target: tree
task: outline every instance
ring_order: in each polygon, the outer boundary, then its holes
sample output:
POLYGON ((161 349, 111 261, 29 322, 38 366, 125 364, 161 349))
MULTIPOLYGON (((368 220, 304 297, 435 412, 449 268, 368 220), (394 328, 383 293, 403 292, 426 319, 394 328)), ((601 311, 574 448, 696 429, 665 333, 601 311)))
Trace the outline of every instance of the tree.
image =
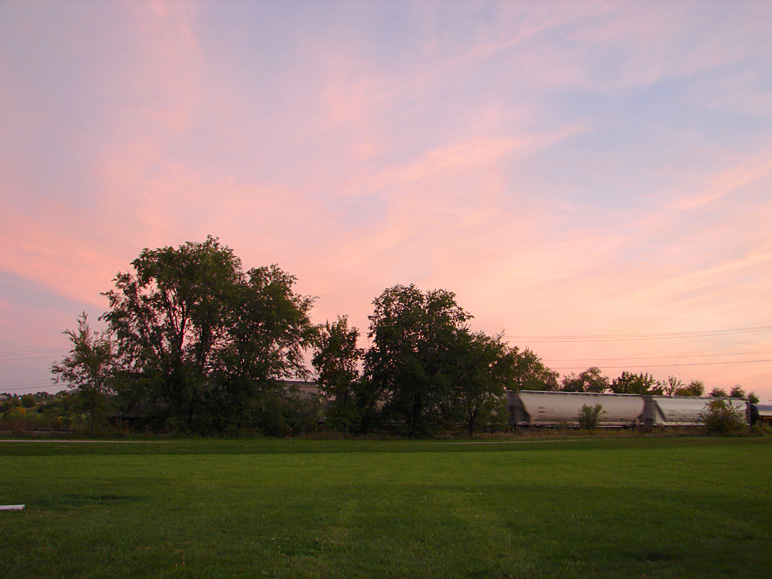
POLYGON ((658 392, 656 393, 663 394, 669 396, 673 396, 676 392, 684 387, 684 386, 681 380, 671 375, 666 381, 658 382, 657 386, 658 392))
POLYGON ((333 428, 347 432, 359 426, 360 410, 357 404, 356 395, 358 390, 357 386, 361 379, 359 366, 365 352, 357 346, 359 331, 356 327, 349 328, 347 316, 342 316, 332 323, 327 322, 321 330, 312 363, 318 374, 317 383, 322 396, 330 402, 326 421, 333 428))
POLYGON ((739 385, 735 385, 730 391, 728 396, 732 398, 746 399, 752 404, 759 404, 760 400, 756 394, 752 392, 746 393, 743 387, 739 385))
POLYGON ((635 374, 624 370, 621 375, 612 381, 610 388, 613 393, 635 394, 644 395, 653 394, 658 384, 650 374, 646 373, 635 374))
POLYGON ((515 359, 514 380, 511 389, 518 391, 521 390, 528 390, 551 391, 559 390, 559 373, 548 368, 544 364, 537 354, 528 348, 520 352, 515 346, 513 353, 515 359))
POLYGON ((481 332, 477 333, 460 331, 456 344, 456 351, 454 355, 455 369, 450 372, 452 387, 447 402, 451 414, 461 414, 470 437, 474 436, 478 425, 484 420, 491 417, 504 403, 506 389, 514 386, 518 353, 516 348, 510 348, 502 340, 502 336, 490 337, 481 332))
POLYGON ((718 398, 722 398, 727 397, 727 392, 723 389, 718 387, 714 387, 708 394, 708 396, 718 398))
POLYGON ((602 371, 597 367, 591 367, 582 372, 577 376, 573 373, 563 378, 563 391, 572 392, 587 392, 602 393, 607 390, 610 386, 608 378, 602 375, 602 371))
POLYGON ((223 337, 214 351, 211 382, 213 386, 207 407, 218 409, 212 417, 213 424, 217 429, 243 427, 251 424, 270 423, 272 432, 282 431, 274 425, 285 421, 284 410, 296 403, 289 399, 296 396, 285 387, 285 379, 306 379, 311 375, 305 366, 304 352, 316 342, 317 330, 310 322, 309 313, 313 303, 312 297, 297 295, 293 290, 296 278, 274 265, 252 269, 239 277, 231 291, 233 298, 224 317, 223 337))
POLYGON ((63 382, 69 385, 69 391, 75 394, 81 406, 89 417, 89 425, 92 432, 104 421, 109 397, 114 394, 114 345, 108 332, 92 331, 89 325, 87 315, 84 311, 79 318, 76 330, 67 330, 63 333, 68 336, 71 344, 71 350, 62 360, 52 365, 51 370, 55 377, 55 383, 63 382))
POLYGON ((598 427, 601 415, 605 413, 602 404, 599 403, 592 406, 585 404, 581 407, 578 417, 578 421, 580 428, 587 430, 592 430, 598 427))
POLYGON ((746 428, 745 417, 743 411, 733 406, 728 400, 716 399, 708 402, 706 409, 698 416, 703 425, 704 429, 708 434, 721 435, 741 434, 746 428))
POLYGON ((697 380, 692 380, 688 386, 682 386, 675 391, 672 395, 679 396, 693 396, 698 397, 703 395, 705 389, 704 385, 701 381, 697 380))
POLYGON ((311 343, 315 331, 308 317, 313 299, 293 293, 295 278, 273 265, 243 272, 240 261, 231 250, 209 235, 204 243, 188 242, 176 248, 144 249, 132 265, 134 271, 116 275, 114 289, 105 293, 111 309, 102 316, 115 336, 125 390, 135 400, 141 400, 153 407, 157 402, 174 424, 190 428, 196 420, 205 420, 212 428, 223 429, 237 423, 250 422, 273 411, 276 399, 282 396, 282 379, 305 375, 303 352, 311 343))
POLYGON ((456 304, 454 293, 443 290, 423 292, 411 284, 407 286, 398 285, 387 289, 374 300, 374 312, 369 318, 371 323, 369 334, 372 344, 365 356, 365 374, 375 394, 383 400, 385 412, 404 422, 410 435, 424 435, 431 424, 439 415, 440 409, 452 386, 451 375, 456 367, 451 355, 456 351, 458 338, 471 316, 456 304))

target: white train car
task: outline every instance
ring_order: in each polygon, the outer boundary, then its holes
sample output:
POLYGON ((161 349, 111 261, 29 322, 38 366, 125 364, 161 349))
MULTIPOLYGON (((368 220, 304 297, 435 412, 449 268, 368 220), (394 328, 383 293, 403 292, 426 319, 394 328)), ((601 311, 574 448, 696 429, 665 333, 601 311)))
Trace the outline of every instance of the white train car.
MULTIPOLYGON (((645 408, 643 420, 643 424, 650 427, 655 426, 697 426, 701 424, 700 415, 707 410, 709 402, 718 398, 704 397, 666 396, 652 395, 654 396, 644 396, 645 402, 645 408)), ((746 423, 750 423, 750 410, 748 401, 735 398, 719 398, 732 405, 732 407, 741 412, 746 423)))
MULTIPOLYGON (((598 420, 598 427, 644 427, 697 426, 701 424, 701 414, 707 410, 709 401, 724 400, 741 413, 747 425, 752 419, 761 420, 759 406, 752 406, 747 400, 732 398, 690 397, 650 395, 581 393, 555 391, 521 391, 507 393, 507 402, 513 426, 579 426, 579 416, 583 406, 593 407, 599 403, 603 408, 598 420), (750 415, 755 410, 758 416, 750 415)), ((772 417, 763 416, 771 421, 772 417)))
POLYGON ((598 404, 602 405, 602 411, 598 421, 599 427, 630 427, 642 425, 645 405, 643 396, 624 394, 606 394, 539 391, 521 391, 517 392, 508 392, 508 404, 513 424, 517 426, 579 426, 578 417, 584 405, 593 407, 598 404))

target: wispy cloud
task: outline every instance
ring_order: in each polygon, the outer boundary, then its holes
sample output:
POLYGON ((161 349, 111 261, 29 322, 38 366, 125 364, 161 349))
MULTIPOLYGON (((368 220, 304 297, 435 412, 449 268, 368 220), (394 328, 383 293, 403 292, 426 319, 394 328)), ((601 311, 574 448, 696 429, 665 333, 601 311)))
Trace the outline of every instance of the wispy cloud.
MULTIPOLYGON (((299 290, 319 297, 314 315, 321 321, 346 312, 359 327, 366 326, 371 300, 386 287, 401 282, 454 290, 480 329, 534 334, 672 331, 753 325, 765 316, 771 243, 765 231, 772 215, 769 106, 772 10, 767 3, 635 2, 552 2, 333 4, 323 11, 314 3, 108 3, 68 3, 68 10, 46 3, 10 3, 0 21, 0 74, 9 81, 0 95, 0 244, 0 271, 40 289, 41 301, 63 296, 68 304, 24 311, 56 320, 55 334, 61 331, 62 308, 105 305, 99 295, 142 249, 219 235, 250 267, 275 262, 299 277, 299 290)), ((590 344, 573 354, 552 343, 543 352, 553 358, 600 355, 590 344)), ((635 346, 607 345, 606 356, 629 355, 635 346)), ((4 316, 19 305, 5 295, 4 316)), ((652 357, 664 355, 663 346, 649 346, 652 357)))

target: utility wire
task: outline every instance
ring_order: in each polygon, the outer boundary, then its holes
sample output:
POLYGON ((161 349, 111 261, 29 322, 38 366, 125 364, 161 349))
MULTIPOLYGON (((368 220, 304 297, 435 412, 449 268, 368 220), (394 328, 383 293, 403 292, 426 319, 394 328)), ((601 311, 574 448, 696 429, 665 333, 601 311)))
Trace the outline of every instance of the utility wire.
MULTIPOLYGON (((766 355, 770 352, 728 352, 717 354, 689 354, 662 356, 625 357, 601 358, 592 358, 596 361, 613 361, 636 360, 652 360, 673 359, 677 359, 693 357, 716 357, 740 355, 766 355)), ((561 359, 551 359, 551 363, 566 362, 584 362, 590 358, 583 358, 561 359)))
POLYGON ((57 357, 54 355, 39 355, 35 356, 30 356, 14 358, 8 358, 0 357, 0 362, 13 361, 21 361, 41 359, 51 359, 57 357))
POLYGON ((772 332, 772 326, 761 326, 757 327, 696 331, 653 333, 630 334, 564 335, 529 335, 505 336, 506 341, 558 342, 591 342, 614 341, 649 340, 673 339, 732 335, 765 332, 772 332))
POLYGON ((21 361, 41 359, 51 359, 62 355, 68 350, 61 348, 57 348, 55 349, 18 350, 16 351, 0 351, 0 362, 21 361))
POLYGON ((31 354, 49 352, 61 352, 66 350, 63 348, 51 348, 47 349, 39 349, 27 350, 5 351, 0 351, 0 356, 10 354, 14 355, 19 354, 31 354))
MULTIPOLYGON (((757 360, 743 360, 731 361, 709 362, 682 363, 664 364, 631 364, 634 366, 648 368, 667 368, 671 367, 690 366, 718 365, 731 364, 743 364, 772 362, 772 359, 759 359, 757 360)), ((556 368, 550 368, 553 370, 571 370, 581 367, 581 365, 556 368)), ((604 366, 604 369, 621 369, 628 368, 632 365, 628 365, 624 366, 604 366)))
POLYGON ((12 392, 32 390, 41 391, 47 388, 53 387, 57 387, 60 391, 66 389, 71 386, 68 384, 60 384, 48 383, 50 384, 31 386, 10 388, 0 387, 0 392, 12 392))

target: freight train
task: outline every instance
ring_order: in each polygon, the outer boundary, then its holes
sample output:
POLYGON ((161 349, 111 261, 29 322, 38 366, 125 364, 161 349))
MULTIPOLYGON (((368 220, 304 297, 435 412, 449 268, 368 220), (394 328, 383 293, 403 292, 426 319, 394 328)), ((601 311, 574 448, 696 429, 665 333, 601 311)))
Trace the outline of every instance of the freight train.
MULTIPOLYGON (((700 416, 706 409, 708 402, 717 398, 650 395, 585 393, 545 391, 508 391, 507 396, 507 405, 512 423, 516 427, 537 426, 578 426, 580 413, 585 405, 592 407, 602 404, 602 412, 598 418, 598 427, 615 427, 696 426, 701 423, 700 416)), ((758 422, 772 423, 772 405, 751 404, 746 400, 734 398, 721 398, 742 414, 747 424, 758 422)))

